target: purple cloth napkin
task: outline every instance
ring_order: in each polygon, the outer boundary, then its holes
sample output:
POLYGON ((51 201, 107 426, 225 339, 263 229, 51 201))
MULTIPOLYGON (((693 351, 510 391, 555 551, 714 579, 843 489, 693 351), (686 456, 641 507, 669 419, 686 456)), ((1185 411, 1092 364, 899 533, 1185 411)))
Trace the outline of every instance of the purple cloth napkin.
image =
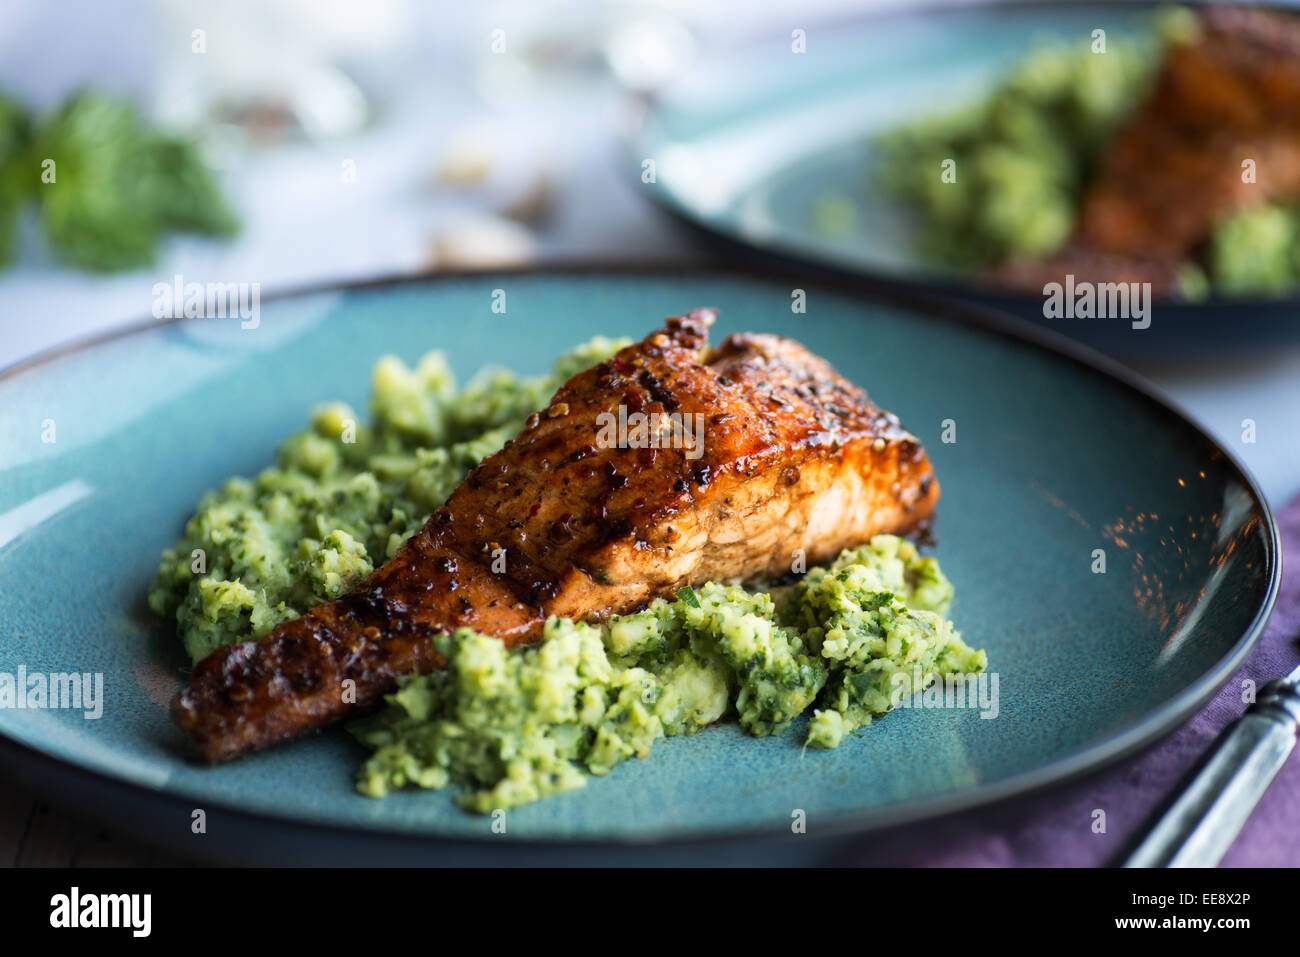
MULTIPOLYGON (((862 840, 847 853, 845 863, 896 866, 1100 866, 1120 863, 1150 822, 1153 815, 1171 796, 1223 730, 1243 713, 1242 680, 1253 679, 1257 688, 1291 671, 1300 661, 1300 501, 1295 499, 1279 516, 1284 572, 1281 591, 1267 630, 1241 669, 1195 718, 1153 748, 1081 782, 1051 792, 862 840), (1106 811, 1106 833, 1093 832, 1095 810, 1106 811)), ((1223 866, 1300 866, 1300 747, 1279 773, 1223 861, 1223 866)))

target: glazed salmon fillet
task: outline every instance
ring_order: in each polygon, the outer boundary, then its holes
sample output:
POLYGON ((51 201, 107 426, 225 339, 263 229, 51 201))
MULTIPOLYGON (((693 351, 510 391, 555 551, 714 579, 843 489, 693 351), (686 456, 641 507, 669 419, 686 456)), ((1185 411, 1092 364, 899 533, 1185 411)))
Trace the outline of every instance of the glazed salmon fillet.
POLYGON ((762 581, 786 575, 801 561, 811 568, 880 533, 911 533, 928 522, 940 493, 930 463, 918 440, 826 362, 791 340, 769 335, 735 334, 710 351, 706 343, 714 311, 697 309, 568 381, 514 439, 479 465, 392 559, 345 595, 281 625, 262 639, 219 649, 200 662, 173 704, 172 717, 213 764, 286 741, 375 707, 401 676, 442 667, 432 638, 460 627, 474 628, 512 645, 538 639, 548 615, 595 621, 638 609, 656 597, 711 580, 762 581))

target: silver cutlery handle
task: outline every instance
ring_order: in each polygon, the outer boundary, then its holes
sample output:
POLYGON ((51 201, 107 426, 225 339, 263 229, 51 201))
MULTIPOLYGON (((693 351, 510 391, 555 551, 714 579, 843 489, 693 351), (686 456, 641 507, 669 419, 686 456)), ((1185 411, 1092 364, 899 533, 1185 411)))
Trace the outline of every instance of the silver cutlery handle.
POLYGON ((1300 721, 1300 691, 1294 675, 1266 685, 1253 705, 1222 740, 1211 757, 1127 861, 1125 867, 1216 867, 1296 745, 1300 721))

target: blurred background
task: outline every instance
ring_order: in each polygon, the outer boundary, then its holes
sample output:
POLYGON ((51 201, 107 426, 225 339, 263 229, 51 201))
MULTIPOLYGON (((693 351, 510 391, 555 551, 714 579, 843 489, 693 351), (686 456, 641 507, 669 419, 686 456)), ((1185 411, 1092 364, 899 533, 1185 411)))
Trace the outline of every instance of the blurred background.
MULTIPOLYGON (((847 23, 867 37, 875 13, 930 7, 901 0, 815 0, 796 4, 667 0, 610 0, 454 3, 407 0, 235 0, 213 5, 180 0, 64 1, 10 0, 0 7, 0 151, 8 134, 33 140, 23 157, 57 155, 61 202, 21 202, 0 188, 0 369, 69 342, 149 319, 156 282, 173 277, 260 283, 262 296, 303 286, 429 271, 584 260, 710 264, 746 257, 734 247, 706 239, 654 202, 631 137, 652 102, 684 77, 695 77, 676 97, 686 124, 709 91, 764 89, 778 102, 785 73, 734 51, 789 51, 795 30, 807 31, 811 72, 847 23)), ((1246 460, 1276 504, 1300 492, 1300 448, 1294 443, 1241 444, 1242 419, 1253 418, 1261 436, 1293 435, 1300 402, 1300 337, 1242 356, 1222 348, 1189 357, 1155 350, 1127 361, 1174 396, 1246 460)), ((1248 328, 1249 308, 1213 316, 1217 328, 1248 328)), ((1273 311, 1272 328, 1300 328, 1300 314, 1292 305, 1273 311)), ((701 172, 707 185, 743 174, 723 162, 701 172)), ((874 88, 866 93, 896 114, 910 108, 874 88)), ((929 14, 918 18, 918 43, 930 30, 929 14)), ((847 122, 841 135, 862 139, 847 122)), ((831 226, 844 209, 829 208, 831 226)))
MULTIPOLYGON (((411 0, 235 0, 214 5, 175 0, 127 0, 123 2, 11 0, 0 7, 0 89, 38 115, 58 109, 72 94, 87 89, 126 98, 161 127, 194 135, 242 225, 232 240, 173 235, 160 241, 152 267, 103 275, 62 265, 31 214, 19 223, 14 261, 0 276, 0 367, 73 338, 149 317, 153 281, 176 273, 259 281, 264 297, 278 289, 406 272, 559 259, 693 260, 700 252, 684 231, 647 203, 621 137, 637 119, 640 99, 718 45, 737 44, 768 29, 788 33, 789 10, 741 2, 426 2, 411 0)), ((799 4, 799 17, 816 18, 853 5, 838 0, 799 4)))

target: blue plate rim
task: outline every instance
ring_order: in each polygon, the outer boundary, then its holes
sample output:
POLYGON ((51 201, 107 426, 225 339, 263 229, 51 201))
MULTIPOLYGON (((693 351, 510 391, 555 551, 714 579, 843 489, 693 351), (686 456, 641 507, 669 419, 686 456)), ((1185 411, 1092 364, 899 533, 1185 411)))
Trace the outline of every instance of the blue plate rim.
MULTIPOLYGON (((1249 469, 1173 399, 1122 364, 1077 341, 1004 312, 906 288, 884 288, 862 277, 850 274, 815 278, 813 284, 828 292, 860 301, 913 311, 1035 347, 1127 388, 1200 437, 1209 453, 1221 455, 1253 500, 1265 539, 1267 584, 1254 616, 1232 647, 1208 670, 1147 716, 1113 735, 1039 767, 993 782, 912 802, 886 805, 877 809, 839 814, 818 823, 819 836, 855 835, 946 816, 1056 787, 1106 768, 1167 736, 1215 694, 1241 665, 1266 628, 1280 589, 1282 566, 1280 534, 1269 502, 1249 469)), ((88 768, 43 752, 0 731, 0 764, 19 773, 26 767, 46 782, 55 778, 123 790, 127 795, 166 803, 175 809, 189 808, 191 798, 234 819, 348 837, 396 838, 429 846, 473 848, 493 843, 495 836, 465 837, 398 828, 385 824, 347 826, 268 811, 250 811, 189 788, 174 790, 150 787, 116 773, 88 768)), ((787 268, 756 268, 748 264, 681 265, 652 261, 597 261, 576 258, 542 266, 397 274, 356 281, 306 284, 263 296, 264 303, 317 295, 350 293, 406 285, 432 285, 493 277, 580 278, 585 276, 638 279, 680 277, 808 286, 808 277, 787 268)), ((512 837, 510 844, 538 849, 692 846, 772 838, 769 828, 736 827, 649 837, 552 838, 512 837)), ((0 382, 70 354, 90 350, 102 344, 175 324, 182 320, 152 318, 52 348, 0 369, 0 382)))

